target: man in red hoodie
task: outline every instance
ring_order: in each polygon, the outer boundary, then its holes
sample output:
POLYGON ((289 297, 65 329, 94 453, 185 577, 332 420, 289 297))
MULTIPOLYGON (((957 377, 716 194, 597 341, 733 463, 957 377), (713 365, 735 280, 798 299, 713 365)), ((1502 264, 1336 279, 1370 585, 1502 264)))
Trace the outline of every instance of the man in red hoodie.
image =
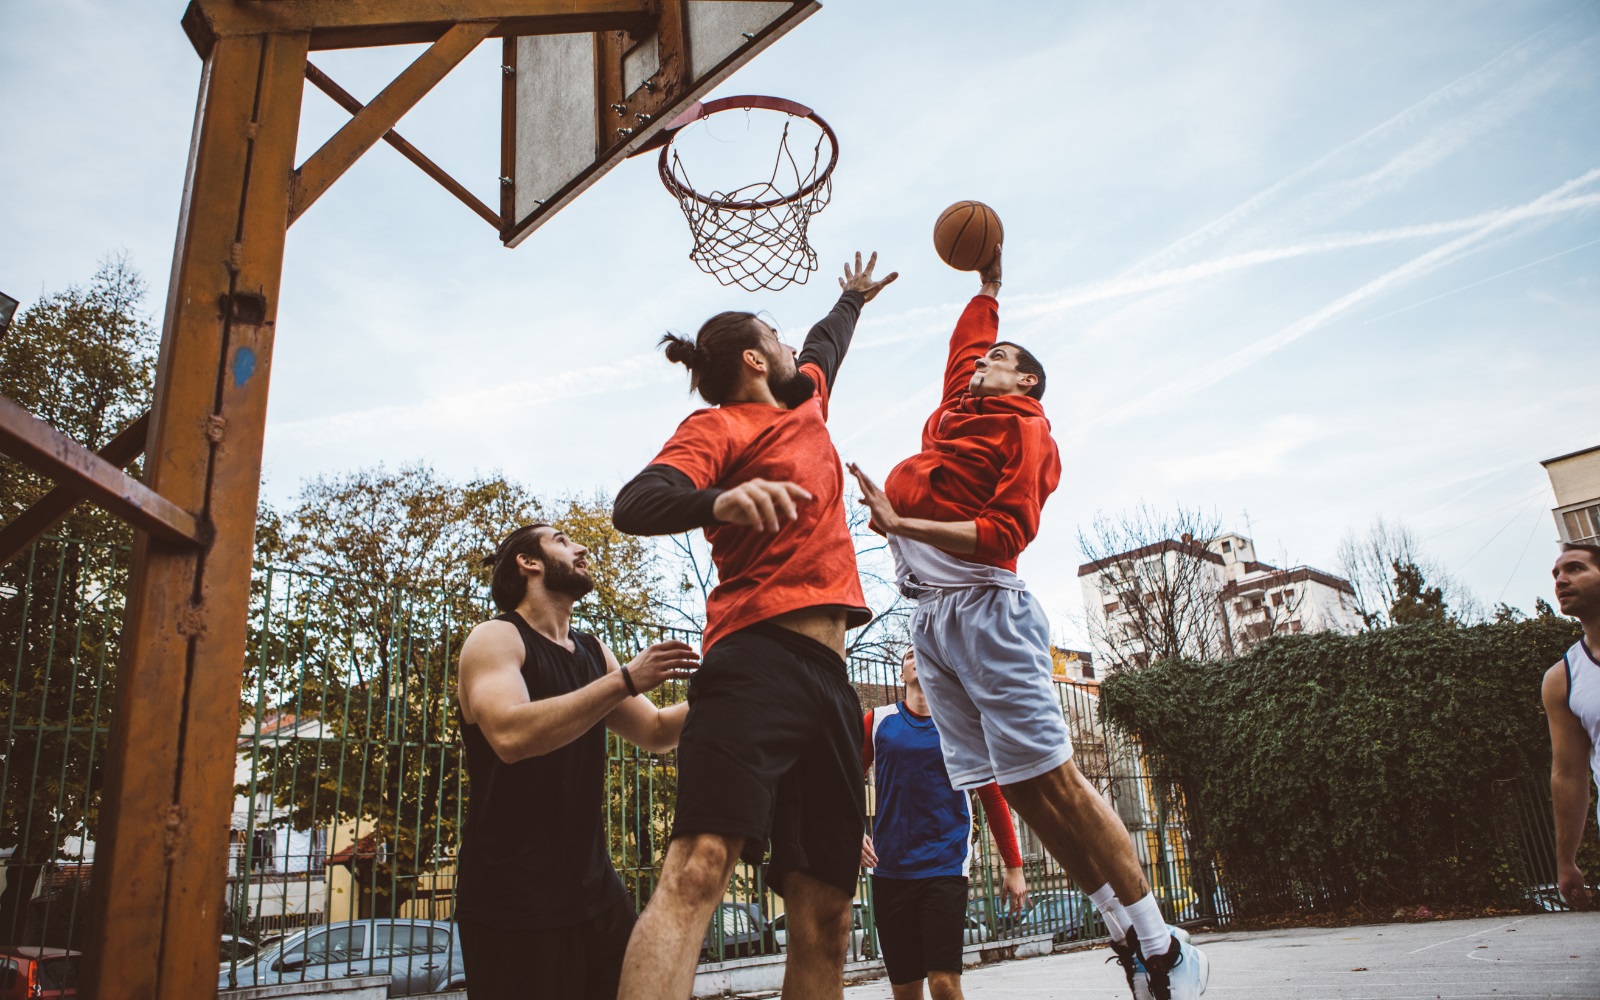
POLYGON ((1050 625, 1042 608, 1015 573, 1018 556, 1037 533, 1042 505, 1059 483, 1062 465, 1041 403, 1046 373, 1032 353, 997 338, 1001 256, 998 246, 991 265, 980 274, 982 289, 966 307, 951 337, 941 402, 922 429, 922 450, 894 467, 881 489, 851 464, 872 515, 872 527, 888 536, 902 592, 918 601, 911 625, 919 675, 941 738, 946 767, 954 789, 965 791, 998 781, 1007 799, 1100 910, 1135 997, 1190 998, 1205 990, 1206 958, 1164 920, 1145 880, 1124 824, 1073 764, 1070 737, 1051 680, 1050 625))

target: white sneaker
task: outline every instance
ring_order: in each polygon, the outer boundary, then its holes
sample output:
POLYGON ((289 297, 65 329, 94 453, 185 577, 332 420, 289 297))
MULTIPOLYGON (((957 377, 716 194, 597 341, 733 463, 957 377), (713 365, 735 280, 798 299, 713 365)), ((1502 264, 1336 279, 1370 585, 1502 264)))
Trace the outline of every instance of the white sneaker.
POLYGON ((1169 948, 1163 953, 1153 956, 1140 955, 1147 974, 1150 993, 1153 1000, 1196 1000, 1206 989, 1209 977, 1209 960, 1201 950, 1190 943, 1189 935, 1180 928, 1169 927, 1171 934, 1169 948))

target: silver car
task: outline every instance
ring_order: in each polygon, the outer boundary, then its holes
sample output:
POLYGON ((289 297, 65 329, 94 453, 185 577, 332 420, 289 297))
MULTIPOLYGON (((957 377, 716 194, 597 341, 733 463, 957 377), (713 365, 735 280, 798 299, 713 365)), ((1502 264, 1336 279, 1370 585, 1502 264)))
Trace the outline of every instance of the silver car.
POLYGON ((391 979, 388 996, 397 997, 437 992, 464 987, 465 975, 458 932, 452 923, 437 921, 381 918, 338 922, 294 932, 233 969, 224 967, 219 978, 219 988, 313 981, 357 976, 388 975, 391 979))

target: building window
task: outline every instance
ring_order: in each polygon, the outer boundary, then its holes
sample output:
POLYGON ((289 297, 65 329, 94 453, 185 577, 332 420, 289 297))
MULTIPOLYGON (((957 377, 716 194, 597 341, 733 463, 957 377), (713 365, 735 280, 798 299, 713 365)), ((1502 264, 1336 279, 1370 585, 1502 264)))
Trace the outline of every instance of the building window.
POLYGON ((1573 543, 1594 543, 1600 539, 1600 503, 1570 511, 1564 512, 1562 516, 1566 530, 1566 541, 1573 543))
POLYGON ((252 832, 251 849, 251 868, 256 871, 273 871, 273 860, 275 841, 274 831, 270 829, 257 829, 252 832))
POLYGON ((1083 664, 1082 671, 1084 679, 1094 679, 1096 675, 1095 669, 1092 663, 1084 662, 1083 664))
POLYGON ((1221 551, 1225 553, 1231 552, 1231 542, 1226 540, 1221 542, 1221 551))
POLYGON ((1284 601, 1284 595, 1281 591, 1276 593, 1272 594, 1271 598, 1272 604, 1276 607, 1281 607, 1284 601))
POLYGON ((1112 601, 1104 605, 1104 613, 1109 614, 1116 612, 1119 607, 1119 602, 1115 601, 1112 601))

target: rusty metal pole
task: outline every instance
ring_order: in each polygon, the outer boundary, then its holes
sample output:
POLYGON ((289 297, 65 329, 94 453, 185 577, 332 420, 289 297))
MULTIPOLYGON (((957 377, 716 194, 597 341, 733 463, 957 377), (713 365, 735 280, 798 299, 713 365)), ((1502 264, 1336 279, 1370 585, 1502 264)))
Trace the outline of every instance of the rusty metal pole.
POLYGON ((206 58, 162 340, 145 473, 147 485, 185 510, 197 512, 212 534, 201 551, 137 535, 95 860, 93 925, 85 995, 103 1000, 212 997, 216 988, 253 543, 272 347, 309 33, 218 38, 206 58))

